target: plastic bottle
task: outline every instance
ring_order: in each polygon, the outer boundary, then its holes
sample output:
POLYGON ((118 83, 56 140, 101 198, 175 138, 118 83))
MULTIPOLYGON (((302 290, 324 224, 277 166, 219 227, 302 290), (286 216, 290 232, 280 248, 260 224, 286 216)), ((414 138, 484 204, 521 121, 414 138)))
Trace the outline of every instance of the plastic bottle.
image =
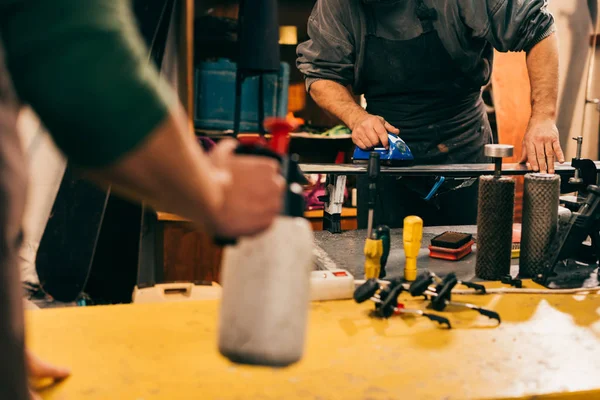
POLYGON ((219 351, 233 362, 253 365, 274 366, 287 366, 300 360, 304 352, 310 291, 310 277, 313 261, 313 236, 311 226, 305 218, 282 216, 277 218, 269 230, 255 237, 241 239, 238 244, 225 250, 222 267, 222 281, 223 289, 219 325, 219 351))
POLYGON ((283 156, 282 168, 288 187, 285 195, 284 208, 268 230, 254 237, 241 238, 233 245, 225 248, 222 265, 222 294, 218 333, 218 345, 220 353, 235 363, 281 367, 290 365, 300 360, 304 353, 310 297, 310 279, 313 266, 314 235, 309 222, 303 217, 304 205, 301 183, 304 178, 298 171, 298 156, 285 157, 289 140, 285 140, 290 128, 284 123, 274 121, 271 125, 274 138, 271 143, 271 149, 283 156))

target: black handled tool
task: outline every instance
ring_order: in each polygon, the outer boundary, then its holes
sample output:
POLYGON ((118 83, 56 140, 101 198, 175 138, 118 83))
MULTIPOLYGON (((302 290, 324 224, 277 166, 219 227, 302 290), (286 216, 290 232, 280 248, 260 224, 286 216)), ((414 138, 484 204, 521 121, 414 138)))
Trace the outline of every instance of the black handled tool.
POLYGON ((425 293, 431 296, 431 307, 437 311, 443 311, 448 305, 466 308, 476 311, 482 315, 487 316, 488 318, 497 320, 500 325, 501 319, 498 313, 494 311, 488 310, 472 304, 452 301, 451 296, 451 292, 458 282, 455 276, 452 276, 436 286, 435 291, 426 291, 425 293))
POLYGON ((391 238, 390 229, 387 225, 382 225, 377 228, 377 235, 378 239, 382 241, 383 247, 383 253, 380 262, 380 266, 379 279, 384 279, 386 276, 386 267, 391 247, 391 238))
MULTIPOLYGON (((459 282, 454 273, 450 273, 433 288, 431 286, 438 277, 433 272, 425 272, 418 277, 411 285, 404 285, 412 296, 423 296, 431 298, 431 307, 437 311, 443 311, 449 305, 467 308, 479 312, 480 314, 496 320, 501 324, 501 319, 498 313, 477 306, 472 304, 452 301, 451 295, 453 289, 459 282)), ((474 289, 481 285, 469 283, 476 286, 474 289)), ((465 286, 473 288, 472 286, 465 286)))
POLYGON ((367 170, 368 180, 369 181, 368 188, 369 195, 368 204, 368 227, 367 238, 371 238, 373 225, 374 211, 376 203, 377 197, 377 185, 379 177, 380 171, 380 157, 379 153, 371 151, 367 170))
POLYGON ((451 329, 451 325, 448 319, 438 315, 427 313, 417 309, 409 309, 402 307, 398 304, 398 296, 405 290, 402 284, 401 280, 392 280, 388 286, 381 288, 376 279, 370 279, 355 289, 354 298, 357 303, 361 303, 365 301, 370 300, 374 302, 376 306, 373 315, 380 318, 388 318, 395 314, 409 314, 421 316, 445 326, 451 329))

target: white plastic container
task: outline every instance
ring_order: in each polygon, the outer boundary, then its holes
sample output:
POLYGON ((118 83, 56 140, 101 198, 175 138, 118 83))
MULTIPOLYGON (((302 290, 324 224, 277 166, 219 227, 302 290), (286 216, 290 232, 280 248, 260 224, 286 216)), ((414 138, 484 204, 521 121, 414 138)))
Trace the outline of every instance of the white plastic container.
POLYGON ((218 333, 218 344, 220 353, 235 363, 281 367, 290 365, 300 360, 304 352, 310 296, 310 278, 313 265, 313 233, 309 223, 305 218, 279 216, 269 230, 255 237, 240 239, 236 245, 225 249, 222 266, 222 296, 218 333))

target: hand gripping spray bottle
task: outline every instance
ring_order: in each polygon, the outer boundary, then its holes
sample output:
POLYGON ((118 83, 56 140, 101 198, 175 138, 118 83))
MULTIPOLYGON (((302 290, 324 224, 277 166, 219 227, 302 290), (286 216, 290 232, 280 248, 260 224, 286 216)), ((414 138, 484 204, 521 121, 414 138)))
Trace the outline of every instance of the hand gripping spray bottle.
POLYGON ((289 132, 293 128, 286 122, 275 118, 265 123, 273 137, 269 144, 269 149, 282 157, 282 167, 288 186, 285 196, 285 207, 268 230, 254 237, 240 238, 234 245, 225 247, 222 266, 222 296, 219 320, 218 343, 220 353, 233 362, 244 364, 278 367, 287 366, 301 360, 304 351, 310 295, 310 277, 313 261, 313 234, 310 224, 303 217, 302 175, 298 169, 297 156, 288 157, 289 132))

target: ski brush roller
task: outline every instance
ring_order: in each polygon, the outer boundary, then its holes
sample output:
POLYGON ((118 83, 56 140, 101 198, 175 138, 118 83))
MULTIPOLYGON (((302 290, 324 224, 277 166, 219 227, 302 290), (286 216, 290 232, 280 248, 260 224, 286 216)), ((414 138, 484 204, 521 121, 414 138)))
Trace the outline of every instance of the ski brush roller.
POLYGON ((543 272, 550 246, 557 230, 558 220, 560 189, 560 176, 551 174, 532 173, 525 175, 524 182, 523 205, 523 216, 519 265, 519 274, 521 278, 533 277, 543 272))
POLYGON ((513 157, 513 145, 485 145, 485 155, 494 159, 495 167, 494 175, 480 176, 479 181, 477 224, 477 247, 475 272, 478 278, 488 280, 499 280, 510 272, 513 226, 513 221, 515 190, 515 179, 502 176, 502 158, 513 157))

